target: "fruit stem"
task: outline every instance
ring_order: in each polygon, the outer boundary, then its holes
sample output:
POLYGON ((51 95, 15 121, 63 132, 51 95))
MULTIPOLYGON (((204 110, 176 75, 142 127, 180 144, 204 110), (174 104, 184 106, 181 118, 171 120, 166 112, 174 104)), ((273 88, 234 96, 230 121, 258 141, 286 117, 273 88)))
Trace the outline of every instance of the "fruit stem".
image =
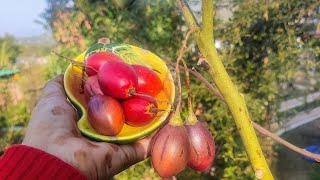
POLYGON ((182 58, 187 48, 187 42, 191 34, 194 30, 192 29, 188 31, 183 42, 179 55, 176 61, 176 65, 175 70, 177 76, 178 86, 178 100, 176 110, 177 113, 181 111, 182 97, 182 90, 181 83, 180 72, 179 65, 180 61, 182 58))
MULTIPOLYGON (((205 77, 201 74, 193 67, 192 69, 188 69, 189 73, 193 74, 196 78, 197 78, 209 88, 209 90, 221 100, 224 101, 224 98, 223 97, 218 90, 211 85, 210 82, 207 81, 205 77)), ((170 60, 165 60, 164 62, 169 65, 173 67, 177 66, 175 65, 177 64, 169 61, 170 60)), ((179 65, 180 70, 181 69, 184 69, 184 67, 179 65)), ((162 57, 160 58, 164 59, 166 58, 162 57)))
MULTIPOLYGON (((178 86, 178 100, 177 104, 176 111, 179 112, 181 111, 182 95, 181 81, 180 76, 180 72, 179 68, 176 68, 179 66, 176 66, 175 71, 176 71, 178 86)), ((177 63, 178 65, 178 62, 177 63)))
POLYGON ((176 111, 176 113, 175 111, 172 117, 169 122, 170 125, 177 126, 181 126, 183 125, 183 121, 180 114, 181 114, 180 111, 176 111))
POLYGON ((158 70, 153 68, 150 69, 156 72, 156 73, 160 74, 162 73, 158 70))
POLYGON ((111 42, 109 38, 104 38, 106 37, 98 39, 98 43, 109 44, 111 43, 109 42, 111 42))
POLYGON ((153 114, 157 114, 158 110, 158 108, 153 105, 149 108, 149 111, 148 112, 153 114))
POLYGON ((74 72, 73 67, 72 65, 71 69, 72 75, 78 78, 80 78, 85 84, 86 81, 83 77, 78 75, 78 74, 74 72))
POLYGON ((56 54, 56 55, 69 61, 70 61, 71 64, 74 65, 82 67, 87 67, 91 69, 97 73, 99 72, 94 68, 90 66, 86 66, 84 63, 76 61, 70 58, 64 56, 52 50, 52 53, 56 54))
POLYGON ((186 123, 189 125, 193 125, 197 123, 197 118, 194 113, 192 105, 191 94, 190 81, 190 77, 189 72, 185 61, 182 57, 181 60, 183 64, 185 72, 186 79, 187 83, 188 101, 188 115, 186 119, 186 123))
POLYGON ((171 110, 166 110, 157 108, 157 107, 152 105, 149 109, 149 113, 154 113, 155 114, 159 112, 171 112, 171 110))
MULTIPOLYGON (((81 81, 81 92, 84 93, 84 89, 85 83, 84 81, 81 81)), ((82 80, 85 76, 85 67, 82 67, 82 73, 81 78, 82 80)))
POLYGON ((131 89, 128 91, 129 95, 133 96, 137 96, 149 98, 157 102, 161 103, 165 103, 170 104, 170 102, 168 101, 163 100, 159 100, 155 98, 152 96, 145 94, 135 92, 135 90, 131 89))

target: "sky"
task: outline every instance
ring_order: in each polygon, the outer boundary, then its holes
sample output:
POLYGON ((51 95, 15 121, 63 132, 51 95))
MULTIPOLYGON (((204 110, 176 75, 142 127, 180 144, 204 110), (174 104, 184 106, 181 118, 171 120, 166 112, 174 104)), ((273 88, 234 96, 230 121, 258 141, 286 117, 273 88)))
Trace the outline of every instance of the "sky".
POLYGON ((11 34, 17 37, 28 37, 40 35, 47 31, 40 25, 35 22, 36 19, 40 20, 39 15, 45 10, 46 6, 46 0, 0 0, 0 37, 7 33, 11 34))

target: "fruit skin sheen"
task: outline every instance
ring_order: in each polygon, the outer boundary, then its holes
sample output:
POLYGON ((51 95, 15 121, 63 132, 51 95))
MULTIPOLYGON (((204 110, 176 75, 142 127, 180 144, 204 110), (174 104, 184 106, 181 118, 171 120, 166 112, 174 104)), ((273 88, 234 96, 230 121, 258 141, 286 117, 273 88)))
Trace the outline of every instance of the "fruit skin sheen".
POLYGON ((138 83, 136 87, 136 90, 138 93, 147 94, 154 97, 162 90, 162 83, 156 72, 150 69, 145 66, 139 65, 132 65, 133 68, 137 74, 138 78, 138 83))
POLYGON ((114 98, 109 96, 101 95, 97 95, 93 96, 88 103, 88 111, 89 123, 98 133, 103 135, 114 136, 120 133, 124 124, 125 119, 123 110, 120 103, 114 98))
POLYGON ((86 71, 89 76, 93 76, 97 74, 97 70, 98 72, 101 66, 101 65, 108 61, 122 61, 122 59, 117 55, 111 52, 99 52, 92 54, 86 58, 85 63, 86 67, 86 71))
POLYGON ((154 102, 153 101, 146 98, 138 97, 133 97, 121 103, 125 114, 125 122, 130 125, 133 126, 142 126, 147 124, 150 123, 157 114, 157 108, 154 102))
POLYGON ((169 123, 162 128, 157 134, 153 141, 155 142, 152 144, 151 153, 151 161, 154 168, 160 177, 164 178, 168 178, 176 175, 185 169, 187 165, 189 157, 190 151, 190 144, 187 131, 184 126, 174 126, 169 123))
POLYGON ((215 142, 209 130, 208 130, 203 122, 197 121, 198 122, 193 125, 185 125, 186 129, 188 132, 190 143, 190 155, 188 163, 188 166, 193 169, 199 171, 204 171, 208 170, 211 166, 214 160, 215 156, 215 142))

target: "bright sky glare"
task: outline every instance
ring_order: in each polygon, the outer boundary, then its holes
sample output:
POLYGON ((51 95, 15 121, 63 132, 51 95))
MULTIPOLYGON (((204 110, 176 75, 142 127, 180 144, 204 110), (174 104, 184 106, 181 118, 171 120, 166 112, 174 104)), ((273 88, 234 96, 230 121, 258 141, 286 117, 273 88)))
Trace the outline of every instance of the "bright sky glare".
POLYGON ((11 34, 17 37, 27 37, 40 35, 44 33, 45 31, 41 25, 36 23, 35 20, 39 18, 40 13, 42 13, 46 7, 46 0, 0 0, 1 5, 0 8, 0 37, 7 33, 11 34))

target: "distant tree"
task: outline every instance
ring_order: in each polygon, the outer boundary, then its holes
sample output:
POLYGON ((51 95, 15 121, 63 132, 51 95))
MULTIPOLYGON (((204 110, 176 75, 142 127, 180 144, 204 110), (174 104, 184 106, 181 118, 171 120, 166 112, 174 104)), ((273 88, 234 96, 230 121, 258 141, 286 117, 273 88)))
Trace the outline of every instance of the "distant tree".
POLYGON ((236 3, 237 7, 232 19, 227 23, 221 26, 216 29, 216 36, 222 43, 221 51, 224 61, 229 73, 235 78, 239 87, 244 94, 250 94, 249 97, 259 104, 256 109, 252 109, 252 112, 260 114, 263 110, 266 114, 266 117, 254 116, 261 120, 271 120, 271 107, 275 108, 282 96, 286 95, 286 91, 279 85, 294 81, 295 76, 295 72, 300 71, 307 72, 308 67, 320 67, 316 62, 319 58, 319 51, 316 47, 319 42, 317 39, 304 40, 304 35, 309 33, 315 31, 318 25, 315 20, 319 18, 319 1, 314 0, 306 1, 300 0, 293 3, 289 0, 284 1, 267 1, 264 3, 253 1, 247 1, 240 3, 236 3))
POLYGON ((16 43, 14 37, 8 34, 7 33, 4 37, 0 37, 0 69, 7 67, 14 63, 16 59, 19 55, 21 53, 20 48, 16 43))

